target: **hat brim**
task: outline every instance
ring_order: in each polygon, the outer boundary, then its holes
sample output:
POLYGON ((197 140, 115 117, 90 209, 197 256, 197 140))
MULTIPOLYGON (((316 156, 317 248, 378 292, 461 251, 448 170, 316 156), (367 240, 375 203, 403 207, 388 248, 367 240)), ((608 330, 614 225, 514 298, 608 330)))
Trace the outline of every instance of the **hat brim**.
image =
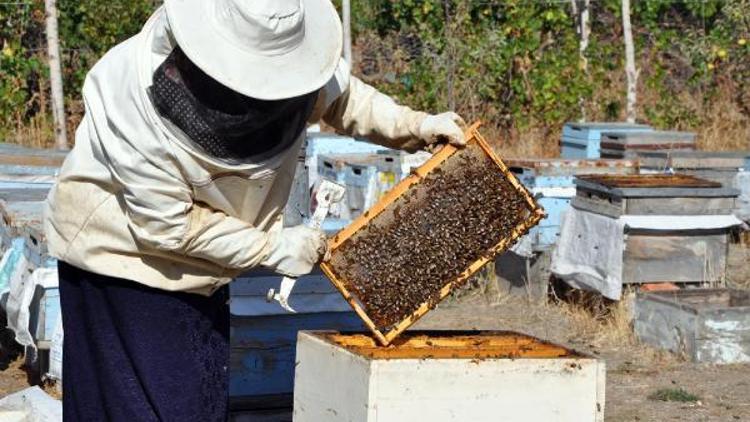
POLYGON ((226 87, 247 96, 264 100, 276 100, 296 97, 318 90, 332 78, 340 59, 343 41, 341 22, 331 0, 302 0, 305 12, 305 33, 300 45, 287 53, 276 55, 254 54, 227 40, 217 31, 212 31, 207 18, 212 15, 214 2, 205 0, 166 0, 165 5, 171 29, 177 43, 190 60, 210 76, 226 87))

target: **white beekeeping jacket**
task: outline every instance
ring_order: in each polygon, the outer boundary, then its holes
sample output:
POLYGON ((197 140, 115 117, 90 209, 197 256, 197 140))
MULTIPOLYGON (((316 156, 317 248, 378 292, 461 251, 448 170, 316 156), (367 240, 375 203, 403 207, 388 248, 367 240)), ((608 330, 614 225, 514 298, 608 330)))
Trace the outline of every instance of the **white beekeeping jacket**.
MULTIPOLYGON (((209 294, 243 271, 262 264, 269 254, 269 234, 281 228, 283 211, 291 186, 298 152, 304 139, 304 132, 291 147, 269 158, 236 165, 224 163, 199 152, 180 130, 158 115, 147 93, 154 72, 175 46, 164 11, 160 8, 150 19, 139 34, 113 48, 89 72, 83 87, 85 115, 76 133, 75 146, 64 163, 58 182, 50 193, 45 216, 45 229, 50 253, 57 258, 83 269, 100 274, 128 279, 161 289, 209 294)), ((425 145, 417 136, 420 124, 427 115, 396 104, 393 100, 349 74, 348 65, 342 60, 333 78, 321 89, 310 124, 323 120, 344 134, 365 137, 382 145, 414 151, 425 145)))

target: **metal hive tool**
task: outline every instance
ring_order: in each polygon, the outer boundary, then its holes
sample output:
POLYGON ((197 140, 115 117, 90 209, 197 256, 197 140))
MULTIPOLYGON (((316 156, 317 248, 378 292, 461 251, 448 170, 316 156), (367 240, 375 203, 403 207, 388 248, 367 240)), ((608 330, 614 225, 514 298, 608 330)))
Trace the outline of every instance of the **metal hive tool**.
POLYGON ((448 145, 391 190, 376 204, 330 240, 331 258, 320 266, 381 344, 387 345, 500 252, 505 250, 543 218, 543 211, 480 135, 476 124, 467 131, 467 147, 460 149, 448 145))

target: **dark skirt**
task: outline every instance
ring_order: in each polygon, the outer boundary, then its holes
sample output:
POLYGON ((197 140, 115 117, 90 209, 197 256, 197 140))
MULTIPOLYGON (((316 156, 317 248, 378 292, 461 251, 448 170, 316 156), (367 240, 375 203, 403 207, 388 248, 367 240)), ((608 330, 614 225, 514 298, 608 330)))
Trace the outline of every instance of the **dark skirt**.
POLYGON ((210 297, 180 292, 171 292, 150 288, 135 282, 91 273, 59 261, 59 280, 64 331, 63 374, 63 417, 65 421, 226 421, 228 415, 229 325, 228 287, 223 288, 210 297))

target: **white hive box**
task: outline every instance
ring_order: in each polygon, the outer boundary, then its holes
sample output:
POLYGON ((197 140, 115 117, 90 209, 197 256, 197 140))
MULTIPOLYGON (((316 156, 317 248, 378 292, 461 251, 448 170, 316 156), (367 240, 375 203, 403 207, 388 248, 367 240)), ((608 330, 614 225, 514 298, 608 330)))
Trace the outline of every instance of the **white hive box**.
POLYGON ((583 422, 604 420, 605 364, 593 357, 521 334, 508 332, 434 332, 424 333, 408 331, 387 347, 378 346, 373 338, 364 334, 340 334, 328 332, 300 332, 298 338, 294 398, 294 422, 345 422, 454 421, 458 422, 535 421, 583 422))

